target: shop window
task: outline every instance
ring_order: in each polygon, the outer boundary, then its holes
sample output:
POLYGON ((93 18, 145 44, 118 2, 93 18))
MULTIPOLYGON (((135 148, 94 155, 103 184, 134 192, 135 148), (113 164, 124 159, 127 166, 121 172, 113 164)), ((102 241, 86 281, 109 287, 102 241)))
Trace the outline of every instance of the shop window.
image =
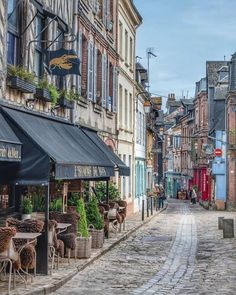
POLYGON ((7 43, 7 60, 8 64, 17 65, 19 62, 19 55, 20 54, 19 45, 20 45, 19 38, 20 31, 19 26, 19 11, 20 7, 19 3, 15 0, 9 0, 8 3, 7 9, 8 17, 8 22, 7 43))
POLYGON ((10 207, 9 196, 9 189, 7 185, 0 185, 0 211, 5 210, 3 209, 8 209, 10 207))

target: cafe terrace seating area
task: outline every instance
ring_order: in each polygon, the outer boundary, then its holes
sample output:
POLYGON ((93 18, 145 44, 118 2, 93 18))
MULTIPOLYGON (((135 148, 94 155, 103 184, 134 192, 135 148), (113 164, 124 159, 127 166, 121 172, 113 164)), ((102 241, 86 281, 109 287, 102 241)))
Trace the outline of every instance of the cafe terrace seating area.
MULTIPOLYGON (((45 231, 45 223, 39 214, 39 219, 32 219, 20 220, 14 217, 7 218, 5 222, 5 226, 0 227, 0 290, 5 290, 7 294, 16 293, 23 288, 30 289, 35 280, 37 282, 37 276, 41 276, 37 270, 38 261, 37 263, 37 253, 39 245, 39 239, 45 231)), ((66 269, 72 269, 88 259, 76 259, 76 255, 70 259, 70 252, 76 249, 76 241, 78 224, 80 221, 80 217, 78 213, 74 212, 65 213, 56 211, 49 212, 48 233, 48 248, 49 276, 52 276, 66 269)), ((127 205, 126 201, 112 201, 99 203, 99 211, 104 220, 104 231, 106 240, 109 244, 109 239, 116 239, 121 234, 122 228, 125 230, 125 224, 127 205)), ((101 249, 91 251, 93 257, 93 252, 101 251, 101 249)))

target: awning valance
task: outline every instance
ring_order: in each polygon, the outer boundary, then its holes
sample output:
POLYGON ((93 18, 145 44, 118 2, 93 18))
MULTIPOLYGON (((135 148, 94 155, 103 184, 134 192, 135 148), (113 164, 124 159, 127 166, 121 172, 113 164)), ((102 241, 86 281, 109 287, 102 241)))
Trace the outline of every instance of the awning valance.
POLYGON ((63 120, 59 120, 49 117, 37 115, 33 113, 14 109, 3 106, 2 110, 9 123, 23 144, 22 151, 22 163, 16 178, 19 182, 36 181, 43 182, 49 180, 52 175, 57 179, 104 179, 114 175, 114 169, 113 164, 105 154, 84 134, 80 128, 63 120))
POLYGON ((114 165, 119 171, 119 175, 124 176, 129 176, 130 174, 130 169, 105 143, 97 134, 97 132, 90 129, 84 128, 80 127, 83 131, 94 143, 102 152, 106 154, 106 155, 114 165))
POLYGON ((21 159, 21 143, 2 115, 0 112, 0 161, 8 161, 19 162, 21 159))

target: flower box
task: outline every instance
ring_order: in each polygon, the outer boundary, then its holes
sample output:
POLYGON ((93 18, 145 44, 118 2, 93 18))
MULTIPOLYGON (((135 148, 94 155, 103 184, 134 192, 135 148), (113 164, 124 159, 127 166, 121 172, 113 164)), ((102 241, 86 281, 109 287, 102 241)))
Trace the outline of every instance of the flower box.
POLYGON ((59 100, 59 105, 64 108, 73 109, 73 101, 70 101, 64 97, 61 97, 59 100))
POLYGON ((35 93, 36 91, 36 87, 33 83, 22 79, 16 76, 11 76, 8 78, 8 82, 7 85, 11 88, 16 89, 24 93, 35 93))
POLYGON ((36 88, 36 90, 35 97, 44 101, 49 102, 51 101, 50 91, 49 93, 48 89, 36 88))

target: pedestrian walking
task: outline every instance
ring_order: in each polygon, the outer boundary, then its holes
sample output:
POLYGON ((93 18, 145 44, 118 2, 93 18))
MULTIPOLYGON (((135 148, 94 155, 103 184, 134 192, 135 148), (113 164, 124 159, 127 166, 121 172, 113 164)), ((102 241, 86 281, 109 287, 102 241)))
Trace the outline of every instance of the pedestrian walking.
POLYGON ((196 204, 197 194, 195 190, 196 189, 192 189, 190 190, 191 198, 191 204, 196 204))
POLYGON ((160 191, 160 192, 158 196, 158 208, 159 210, 164 207, 164 201, 165 197, 164 188, 160 185, 159 189, 160 191))

